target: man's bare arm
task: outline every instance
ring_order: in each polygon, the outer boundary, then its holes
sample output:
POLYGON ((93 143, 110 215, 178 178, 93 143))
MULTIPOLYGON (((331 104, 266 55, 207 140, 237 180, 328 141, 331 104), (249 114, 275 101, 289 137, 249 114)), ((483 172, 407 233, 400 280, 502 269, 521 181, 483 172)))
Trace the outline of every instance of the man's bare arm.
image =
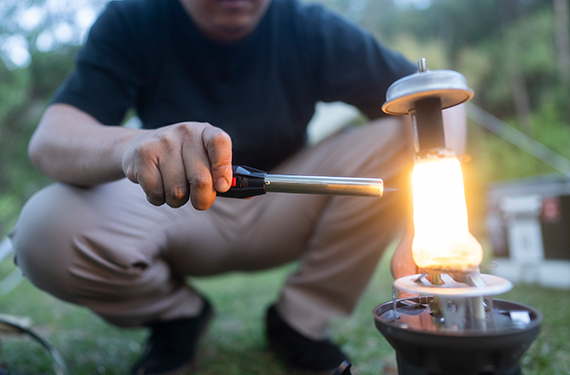
POLYGON ((122 155, 132 140, 143 132, 142 130, 103 126, 91 116, 71 106, 63 104, 56 104, 49 107, 45 112, 29 144, 28 151, 31 161, 41 172, 58 181, 84 186, 88 186, 119 179, 125 176, 122 170, 122 155))
POLYGON ((90 186, 126 177, 142 186, 150 203, 157 205, 165 203, 173 207, 178 207, 190 200, 196 209, 207 209, 213 202, 217 191, 223 192, 229 188, 231 177, 231 141, 229 136, 220 129, 205 123, 185 122, 151 130, 105 126, 89 115, 72 106, 61 104, 54 104, 48 108, 30 142, 28 151, 33 164, 46 175, 58 181, 85 186, 90 186))

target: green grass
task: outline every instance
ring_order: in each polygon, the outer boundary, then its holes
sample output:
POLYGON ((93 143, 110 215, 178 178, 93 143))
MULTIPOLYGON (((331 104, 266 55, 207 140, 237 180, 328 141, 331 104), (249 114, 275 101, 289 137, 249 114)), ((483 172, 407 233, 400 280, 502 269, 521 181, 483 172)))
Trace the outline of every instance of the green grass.
MULTIPOLYGON (((280 286, 294 265, 269 271, 250 274, 232 274, 216 277, 199 279, 195 283, 200 290, 209 296, 216 308, 216 317, 208 333, 201 342, 197 375, 273 374, 282 375, 291 374, 265 347, 262 322, 266 307, 277 298, 280 286)), ((115 374, 127 374, 131 363, 137 358, 146 335, 143 329, 119 329, 106 323, 83 308, 61 302, 38 290, 25 281, 8 295, 0 298, 0 313, 26 316, 32 319, 34 328, 57 348, 67 363, 70 375, 115 374)), ((570 346, 567 341, 570 336, 570 292, 521 285, 501 298, 530 305, 542 311, 544 318, 541 334, 522 361, 524 374, 570 375, 570 346)), ((384 259, 352 317, 333 321, 332 334, 335 339, 351 357, 356 374, 394 374, 394 351, 375 328, 371 312, 375 305, 391 299, 391 279, 384 259)), ((0 344, 0 362, 12 372, 21 375, 52 374, 50 357, 35 341, 17 336, 2 336, 0 344)), ((6 274, 12 266, 5 262, 0 267, 0 277, 6 274)))

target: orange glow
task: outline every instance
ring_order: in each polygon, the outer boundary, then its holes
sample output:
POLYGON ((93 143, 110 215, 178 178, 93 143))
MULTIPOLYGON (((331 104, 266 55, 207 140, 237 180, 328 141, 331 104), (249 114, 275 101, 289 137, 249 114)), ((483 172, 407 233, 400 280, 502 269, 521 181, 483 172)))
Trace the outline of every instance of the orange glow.
POLYGON ((428 155, 416 160, 412 177, 413 191, 413 214, 415 234, 412 246, 413 260, 419 268, 431 268, 458 271, 463 271, 470 267, 478 267, 482 260, 482 247, 469 231, 462 173, 460 163, 455 154, 449 152, 444 155, 428 155))

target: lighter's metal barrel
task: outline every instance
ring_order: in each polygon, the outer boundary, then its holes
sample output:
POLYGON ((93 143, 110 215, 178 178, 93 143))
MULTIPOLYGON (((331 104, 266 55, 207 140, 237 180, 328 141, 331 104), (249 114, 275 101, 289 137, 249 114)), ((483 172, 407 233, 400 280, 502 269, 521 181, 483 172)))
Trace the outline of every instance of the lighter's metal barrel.
POLYGON ((383 179, 365 178, 337 177, 313 176, 281 175, 273 174, 268 174, 265 178, 265 187, 267 192, 301 193, 302 194, 319 194, 342 195, 359 196, 382 197, 384 190, 383 179))

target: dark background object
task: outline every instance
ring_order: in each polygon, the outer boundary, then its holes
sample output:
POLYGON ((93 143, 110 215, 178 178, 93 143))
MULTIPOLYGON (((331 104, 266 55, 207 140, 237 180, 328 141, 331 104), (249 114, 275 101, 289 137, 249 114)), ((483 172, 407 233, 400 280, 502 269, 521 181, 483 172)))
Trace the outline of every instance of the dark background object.
POLYGON ((570 260, 570 180, 567 176, 550 175, 522 179, 498 182, 489 185, 487 192, 487 232, 493 249, 493 253, 496 257, 509 258, 510 254, 510 246, 508 242, 507 222, 500 208, 503 198, 536 195, 540 196, 542 200, 542 211, 538 217, 540 224, 545 260, 570 260))

